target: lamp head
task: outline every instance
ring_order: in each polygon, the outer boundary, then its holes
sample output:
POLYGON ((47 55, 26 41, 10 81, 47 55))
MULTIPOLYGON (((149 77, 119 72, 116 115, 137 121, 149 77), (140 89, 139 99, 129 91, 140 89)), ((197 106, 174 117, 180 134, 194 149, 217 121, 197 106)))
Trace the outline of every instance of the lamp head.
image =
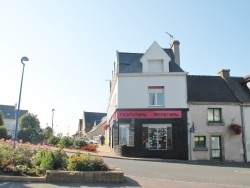
POLYGON ((56 111, 54 110, 56 109, 52 109, 52 112, 56 111))
POLYGON ((24 56, 24 57, 21 58, 21 63, 24 65, 26 65, 22 62, 25 61, 29 61, 29 59, 28 58, 24 56))
POLYGON ((28 58, 24 56, 24 57, 21 58, 22 63, 24 61, 29 61, 29 59, 28 58))

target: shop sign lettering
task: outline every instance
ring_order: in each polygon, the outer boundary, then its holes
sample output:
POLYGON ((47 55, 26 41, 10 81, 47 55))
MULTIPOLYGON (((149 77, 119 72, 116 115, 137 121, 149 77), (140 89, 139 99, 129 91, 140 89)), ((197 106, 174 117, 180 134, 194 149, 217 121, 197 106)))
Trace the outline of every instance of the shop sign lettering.
POLYGON ((117 111, 114 116, 114 119, 177 119, 182 118, 182 114, 180 110, 174 110, 170 111, 117 111))

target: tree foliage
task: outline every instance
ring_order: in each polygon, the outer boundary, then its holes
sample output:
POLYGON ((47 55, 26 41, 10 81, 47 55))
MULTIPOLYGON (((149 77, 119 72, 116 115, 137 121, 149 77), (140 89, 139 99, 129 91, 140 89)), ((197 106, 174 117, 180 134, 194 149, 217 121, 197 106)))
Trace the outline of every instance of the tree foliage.
POLYGON ((7 130, 5 126, 1 125, 0 128, 0 140, 2 138, 7 139, 8 135, 7 134, 7 130))
POLYGON ((38 143, 40 143, 43 139, 42 131, 40 127, 40 122, 36 115, 30 113, 26 113, 21 117, 19 121, 19 125, 20 129, 18 134, 18 138, 23 140, 23 142, 38 143))
POLYGON ((21 117, 19 121, 19 125, 20 129, 26 129, 30 127, 30 128, 35 129, 40 129, 40 122, 38 118, 36 117, 38 116, 31 113, 27 113, 22 116, 21 117))
POLYGON ((0 109, 0 126, 3 125, 4 125, 4 117, 2 111, 0 109))
POLYGON ((46 142, 47 142, 49 138, 53 135, 52 133, 53 131, 51 127, 49 126, 48 126, 43 130, 42 131, 42 139, 46 142))

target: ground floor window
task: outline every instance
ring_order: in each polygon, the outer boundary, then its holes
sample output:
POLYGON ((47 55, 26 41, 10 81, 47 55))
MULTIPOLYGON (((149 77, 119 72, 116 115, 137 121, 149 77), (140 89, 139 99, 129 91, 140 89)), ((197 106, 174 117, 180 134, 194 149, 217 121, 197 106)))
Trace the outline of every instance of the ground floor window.
POLYGON ((206 137, 204 136, 195 136, 194 140, 195 142, 195 148, 206 148, 206 137))
POLYGON ((172 125, 170 124, 143 124, 143 142, 145 149, 154 150, 167 150, 172 149, 172 125))
POLYGON ((134 146, 134 125, 126 123, 119 123, 119 144, 122 145, 134 146))

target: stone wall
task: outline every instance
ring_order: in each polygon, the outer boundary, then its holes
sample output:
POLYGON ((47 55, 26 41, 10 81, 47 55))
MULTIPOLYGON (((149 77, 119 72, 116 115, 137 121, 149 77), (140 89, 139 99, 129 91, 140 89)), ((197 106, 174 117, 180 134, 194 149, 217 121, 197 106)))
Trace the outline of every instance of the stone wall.
POLYGON ((117 183, 124 182, 124 173, 121 169, 113 167, 114 166, 109 166, 109 169, 111 169, 111 171, 87 171, 83 172, 77 171, 56 171, 50 170, 46 171, 47 176, 46 177, 46 182, 72 182, 91 183, 117 183))
POLYGON ((74 182, 83 183, 120 183, 124 182, 124 173, 121 169, 111 165, 109 165, 109 167, 110 171, 86 171, 82 172, 78 171, 59 171, 55 170, 55 171, 51 170, 47 170, 46 172, 46 176, 44 177, 36 177, 16 176, 6 176, 0 175, 0 182, 4 181, 5 182, 57 182, 71 182, 76 183, 74 182))

